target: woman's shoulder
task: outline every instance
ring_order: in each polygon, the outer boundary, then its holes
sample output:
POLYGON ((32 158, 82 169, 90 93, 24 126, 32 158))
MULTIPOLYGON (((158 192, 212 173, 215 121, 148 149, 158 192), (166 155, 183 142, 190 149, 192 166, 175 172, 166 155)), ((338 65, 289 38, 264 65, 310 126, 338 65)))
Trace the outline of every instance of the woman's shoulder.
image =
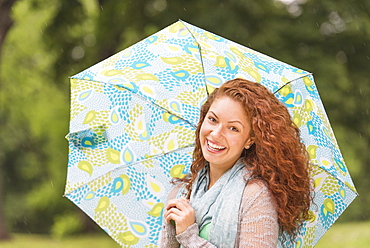
POLYGON ((268 186, 265 180, 261 179, 263 178, 252 178, 247 181, 245 188, 246 189, 253 191, 261 191, 268 190, 268 186))
POLYGON ((255 179, 250 179, 246 184, 243 194, 243 198, 246 199, 252 199, 258 197, 268 197, 268 198, 272 197, 272 193, 271 193, 267 184, 263 179, 257 178, 253 178, 255 179))
POLYGON ((241 204, 241 212, 245 212, 250 210, 252 206, 257 206, 261 208, 262 209, 260 210, 265 209, 269 211, 275 210, 276 205, 276 201, 274 197, 268 187, 267 183, 262 179, 254 178, 256 179, 250 180, 248 181, 245 187, 241 204))

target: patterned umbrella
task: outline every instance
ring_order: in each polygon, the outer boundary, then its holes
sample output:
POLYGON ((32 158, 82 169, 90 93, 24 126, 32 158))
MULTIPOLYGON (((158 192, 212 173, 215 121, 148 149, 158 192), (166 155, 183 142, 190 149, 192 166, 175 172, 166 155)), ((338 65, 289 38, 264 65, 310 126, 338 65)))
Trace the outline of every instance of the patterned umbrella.
POLYGON ((212 90, 228 80, 238 77, 261 83, 269 89, 288 107, 294 121, 301 130, 303 140, 311 157, 315 187, 315 204, 311 209, 314 219, 304 223, 296 244, 281 240, 288 247, 310 247, 316 243, 357 195, 355 188, 344 162, 311 74, 184 22, 179 21, 101 62, 71 77, 71 110, 70 131, 67 136, 70 151, 65 196, 77 205, 123 247, 157 247, 162 224, 162 212, 167 194, 171 188, 171 178, 184 176, 188 173, 192 158, 192 152, 200 107, 212 90))

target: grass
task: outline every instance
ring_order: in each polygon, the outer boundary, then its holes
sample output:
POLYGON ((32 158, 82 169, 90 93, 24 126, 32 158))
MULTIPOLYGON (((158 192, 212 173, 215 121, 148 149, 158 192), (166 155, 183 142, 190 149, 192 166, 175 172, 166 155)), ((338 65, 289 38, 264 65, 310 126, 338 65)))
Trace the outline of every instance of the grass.
MULTIPOLYGON (((13 234, 13 239, 9 241, 4 241, 0 242, 0 248, 17 248, 21 247, 34 248, 99 248, 103 247, 106 248, 119 248, 119 245, 103 232, 102 234, 92 235, 85 235, 70 237, 65 239, 59 240, 54 239, 47 235, 33 234, 13 234)), ((361 222, 359 223, 340 223, 334 224, 332 228, 328 231, 315 247, 318 248, 362 248, 369 247, 370 241, 370 222, 361 222)))
POLYGON ((54 239, 48 235, 38 234, 13 234, 11 241, 4 241, 0 242, 0 248, 18 248, 22 247, 33 248, 119 248, 120 246, 112 239, 106 234, 102 233, 103 234, 89 235, 85 235, 69 237, 64 239, 54 239))
POLYGON ((369 247, 370 241, 370 222, 362 222, 358 223, 340 223, 334 224, 322 238, 314 248, 343 248, 341 247, 350 248, 365 248, 369 247))

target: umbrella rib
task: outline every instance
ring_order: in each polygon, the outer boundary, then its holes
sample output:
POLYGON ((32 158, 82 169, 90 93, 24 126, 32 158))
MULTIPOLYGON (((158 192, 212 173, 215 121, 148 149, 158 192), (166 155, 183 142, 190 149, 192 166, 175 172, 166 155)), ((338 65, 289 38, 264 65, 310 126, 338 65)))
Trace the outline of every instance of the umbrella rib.
MULTIPOLYGON (((204 87, 207 88, 206 80, 206 76, 205 76, 206 74, 204 68, 205 68, 204 66, 202 52, 201 46, 200 46, 198 41, 191 30, 186 24, 186 22, 185 22, 180 19, 179 20, 189 32, 193 38, 196 42, 199 49, 200 57, 202 68, 204 80, 204 87)), ((208 90, 207 89, 206 92, 208 96, 209 94, 208 90)))
POLYGON ((140 163, 163 156, 169 154, 185 149, 192 147, 196 144, 192 143, 183 147, 167 152, 156 155, 153 156, 133 163, 122 166, 120 166, 97 177, 92 180, 87 182, 73 190, 65 194, 63 194, 63 197, 65 197, 75 191, 83 187, 91 182, 100 178, 109 173, 111 173, 120 169, 126 168, 130 166, 133 166, 140 163))
POLYGON ((174 116, 175 116, 180 119, 187 123, 193 127, 196 128, 196 125, 195 125, 182 117, 176 114, 161 106, 152 101, 149 100, 144 97, 137 94, 136 94, 125 87, 131 94, 140 99, 158 108, 163 110, 164 111, 169 113, 174 116))
POLYGON ((342 178, 338 177, 338 176, 333 174, 324 167, 317 163, 311 162, 310 164, 311 166, 315 166, 319 168, 325 172, 326 173, 327 173, 338 181, 339 181, 349 188, 352 191, 357 195, 359 195, 359 194, 356 189, 354 185, 350 185, 351 187, 344 182, 342 178), (354 188, 351 188, 352 187, 354 188))
POLYGON ((134 96, 158 108, 163 110, 163 111, 167 112, 176 117, 182 120, 190 125, 195 128, 196 128, 196 125, 192 123, 180 116, 175 113, 174 113, 163 107, 148 99, 135 93, 132 91, 127 87, 123 85, 116 84, 112 84, 101 81, 95 81, 82 79, 76 78, 71 77, 71 78, 88 82, 95 82, 103 84, 111 85, 115 85, 124 88, 134 96))
POLYGON ((302 76, 289 81, 272 93, 275 94, 283 88, 289 84, 290 84, 295 81, 308 76, 313 74, 311 73, 307 73, 309 74, 302 75, 302 76))

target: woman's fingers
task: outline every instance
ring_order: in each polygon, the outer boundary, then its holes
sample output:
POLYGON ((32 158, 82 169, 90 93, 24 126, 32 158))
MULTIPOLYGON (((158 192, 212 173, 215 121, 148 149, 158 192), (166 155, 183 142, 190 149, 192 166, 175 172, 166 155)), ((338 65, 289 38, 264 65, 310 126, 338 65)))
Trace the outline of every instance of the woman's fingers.
POLYGON ((182 211, 184 211, 192 209, 192 208, 188 200, 182 197, 182 198, 177 199, 175 207, 182 211))
POLYGON ((195 217, 194 210, 187 199, 182 197, 182 198, 171 200, 166 207, 166 210, 164 214, 165 219, 168 224, 171 220, 175 221, 176 225, 176 233, 178 234, 184 231, 188 226, 192 225, 195 221, 195 217))
POLYGON ((182 211, 186 210, 186 208, 183 203, 181 203, 179 199, 175 199, 171 201, 170 201, 166 207, 166 211, 164 212, 164 216, 167 222, 168 222, 172 219, 176 220, 184 214, 182 211))
POLYGON ((174 220, 175 222, 181 218, 181 211, 176 208, 171 208, 171 209, 166 211, 164 216, 166 220, 167 223, 171 222, 170 221, 170 220, 174 220))
POLYGON ((167 205, 166 208, 167 210, 172 208, 174 207, 179 208, 179 206, 184 206, 184 204, 186 204, 190 206, 189 202, 190 201, 183 197, 180 198, 176 199, 174 199, 170 200, 167 205), (179 204, 181 205, 178 205, 179 204))

